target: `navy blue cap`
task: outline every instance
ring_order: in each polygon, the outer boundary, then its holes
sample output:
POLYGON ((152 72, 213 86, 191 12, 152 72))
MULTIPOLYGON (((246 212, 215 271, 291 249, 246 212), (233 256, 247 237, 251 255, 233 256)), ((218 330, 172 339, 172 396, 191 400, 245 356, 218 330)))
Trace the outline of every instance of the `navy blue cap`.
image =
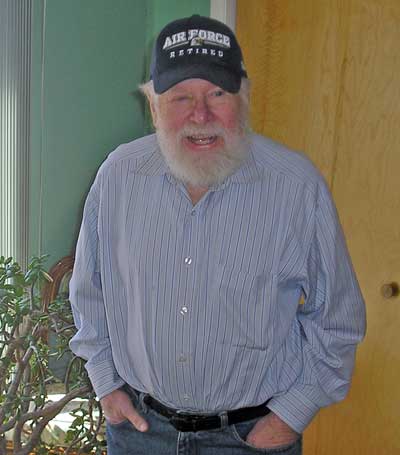
POLYGON ((228 26, 214 19, 197 15, 173 21, 165 26, 158 36, 153 49, 150 72, 150 76, 153 81, 155 92, 161 94, 176 84, 186 79, 195 78, 205 79, 231 93, 237 93, 240 89, 242 77, 248 77, 243 63, 242 52, 234 34, 228 26))

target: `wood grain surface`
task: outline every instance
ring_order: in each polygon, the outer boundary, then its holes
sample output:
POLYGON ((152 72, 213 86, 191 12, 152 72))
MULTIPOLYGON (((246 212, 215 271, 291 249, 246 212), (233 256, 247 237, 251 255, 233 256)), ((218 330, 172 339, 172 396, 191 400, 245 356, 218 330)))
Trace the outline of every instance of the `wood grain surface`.
POLYGON ((383 284, 400 280, 400 0, 239 0, 237 6, 237 28, 252 86, 252 123, 255 130, 308 154, 327 179, 336 202, 354 264, 367 305, 368 321, 367 337, 359 349, 353 383, 348 399, 321 411, 305 434, 305 455, 400 455, 400 297, 385 300, 380 291, 383 284))

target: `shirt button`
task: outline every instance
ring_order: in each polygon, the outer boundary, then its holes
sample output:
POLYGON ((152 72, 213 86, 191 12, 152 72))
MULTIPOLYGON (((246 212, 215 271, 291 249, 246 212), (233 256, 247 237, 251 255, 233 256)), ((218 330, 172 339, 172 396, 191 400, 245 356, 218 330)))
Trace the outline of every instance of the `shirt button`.
POLYGON ((183 398, 185 401, 189 401, 190 400, 190 396, 185 394, 184 396, 183 394, 183 398))
POLYGON ((181 314, 184 315, 188 312, 188 308, 185 306, 183 306, 180 311, 181 314))
POLYGON ((191 212, 191 216, 195 216, 196 215, 196 211, 194 208, 191 212))
POLYGON ((192 259, 191 257, 187 257, 184 259, 184 263, 187 265, 191 265, 192 263, 192 259))
POLYGON ((181 354, 178 359, 179 362, 183 363, 187 361, 187 357, 185 355, 181 354))

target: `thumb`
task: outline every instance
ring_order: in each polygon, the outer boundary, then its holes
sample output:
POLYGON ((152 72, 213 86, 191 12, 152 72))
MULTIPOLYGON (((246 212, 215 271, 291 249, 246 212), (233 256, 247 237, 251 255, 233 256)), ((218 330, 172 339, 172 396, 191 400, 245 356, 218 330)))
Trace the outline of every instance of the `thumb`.
POLYGON ((148 423, 147 422, 136 410, 132 405, 127 411, 125 414, 125 416, 132 424, 138 431, 143 432, 147 431, 149 427, 148 423))

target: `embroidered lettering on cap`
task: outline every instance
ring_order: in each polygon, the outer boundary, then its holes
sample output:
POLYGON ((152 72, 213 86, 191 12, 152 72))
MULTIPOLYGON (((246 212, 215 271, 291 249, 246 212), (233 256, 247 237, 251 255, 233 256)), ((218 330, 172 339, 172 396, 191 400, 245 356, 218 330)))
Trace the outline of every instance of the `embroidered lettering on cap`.
POLYGON ((185 32, 181 32, 176 34, 175 34, 170 37, 168 36, 165 41, 163 48, 164 49, 181 45, 187 43, 186 34, 185 32))
POLYGON ((224 34, 220 33, 216 33, 210 30, 194 29, 189 29, 189 30, 176 33, 171 36, 167 36, 164 41, 163 50, 167 50, 173 47, 179 46, 190 43, 190 45, 194 46, 204 45, 202 44, 215 45, 220 47, 231 48, 230 37, 224 34))
POLYGON ((192 40, 194 37, 198 36, 198 30, 196 29, 192 29, 188 30, 188 40, 192 40))
POLYGON ((174 59, 177 57, 181 57, 185 55, 207 55, 216 56, 220 58, 224 57, 224 52, 220 50, 216 51, 215 49, 204 48, 196 47, 197 48, 193 48, 181 49, 177 54, 177 51, 170 51, 169 56, 170 59, 174 59))
POLYGON ((208 37, 207 39, 212 42, 215 41, 215 32, 209 31, 208 32, 208 37))

